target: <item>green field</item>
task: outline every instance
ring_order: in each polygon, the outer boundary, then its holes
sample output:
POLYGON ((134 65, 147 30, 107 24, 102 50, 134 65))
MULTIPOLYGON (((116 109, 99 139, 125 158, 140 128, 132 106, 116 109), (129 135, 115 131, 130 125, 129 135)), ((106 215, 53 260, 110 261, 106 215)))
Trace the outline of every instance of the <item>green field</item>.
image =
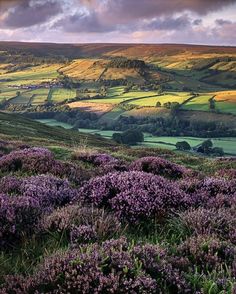
POLYGON ((209 99, 210 99, 214 96, 212 95, 200 95, 192 99, 182 106, 183 109, 187 110, 204 111, 209 111, 209 99))
POLYGON ((166 93, 162 95, 157 95, 156 97, 142 98, 131 102, 131 104, 133 104, 139 106, 146 107, 144 106, 151 107, 155 107, 157 102, 160 102, 162 106, 164 103, 171 102, 177 102, 180 104, 182 103, 191 97, 192 96, 188 93, 184 92, 173 92, 171 93, 166 93))
MULTIPOLYGON (((153 136, 147 133, 144 133, 144 142, 138 146, 150 147, 163 148, 171 150, 175 150, 175 144, 180 141, 187 141, 191 147, 195 147, 201 144, 201 143, 208 138, 186 137, 178 137, 180 136, 175 137, 161 136, 153 136)), ((219 147, 223 148, 225 153, 236 156, 236 138, 212 138, 212 140, 214 147, 219 147)), ((79 131, 82 133, 94 134, 98 134, 105 138, 111 139, 113 134, 118 131, 91 129, 80 128, 79 131)), ((50 126, 60 126, 64 128, 68 129, 72 127, 71 125, 60 122, 53 119, 42 119, 37 121, 39 121, 46 124, 50 126)))
POLYGON ((74 89, 54 88, 56 89, 52 89, 50 95, 50 101, 55 102, 61 102, 65 100, 75 98, 76 96, 76 90, 74 89))

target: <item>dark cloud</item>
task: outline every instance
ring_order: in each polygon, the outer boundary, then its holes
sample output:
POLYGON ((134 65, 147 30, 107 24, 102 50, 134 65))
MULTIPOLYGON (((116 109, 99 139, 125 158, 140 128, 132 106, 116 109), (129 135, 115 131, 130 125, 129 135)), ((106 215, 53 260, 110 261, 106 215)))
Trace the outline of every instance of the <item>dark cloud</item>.
MULTIPOLYGON (((164 15, 171 15, 176 12, 186 11, 187 10, 195 12, 202 15, 206 14, 211 11, 216 11, 230 4, 236 3, 236 0, 177 0, 144 0, 107 0, 105 4, 106 8, 107 18, 113 20, 111 19, 121 22, 128 22, 133 19, 147 18, 164 15)), ((94 10, 99 3, 99 0, 89 1, 89 6, 93 5, 94 10)))
POLYGON ((192 24, 195 26, 201 25, 202 23, 202 19, 195 19, 192 24))
POLYGON ((85 13, 79 13, 63 18, 54 24, 53 28, 60 28, 67 32, 87 32, 96 33, 107 32, 115 30, 116 26, 114 25, 107 25, 98 19, 98 18, 95 13, 92 12, 87 14, 85 13))
POLYGON ((232 24, 232 21, 222 19, 218 19, 214 21, 216 22, 215 23, 220 26, 232 24))
POLYGON ((186 15, 182 15, 184 16, 176 17, 178 18, 167 17, 163 19, 156 19, 151 22, 147 25, 147 29, 162 30, 176 30, 187 27, 191 25, 191 21, 189 17, 186 15))
MULTIPOLYGON (((37 24, 41 24, 46 22, 52 17, 62 12, 62 7, 59 1, 54 1, 50 0, 46 1, 41 0, 39 1, 30 1, 24 0, 22 1, 11 1, 11 3, 8 3, 8 10, 2 22, 2 25, 8 28, 14 28, 29 27, 37 24)), ((4 2, 2 5, 6 5, 4 2)))

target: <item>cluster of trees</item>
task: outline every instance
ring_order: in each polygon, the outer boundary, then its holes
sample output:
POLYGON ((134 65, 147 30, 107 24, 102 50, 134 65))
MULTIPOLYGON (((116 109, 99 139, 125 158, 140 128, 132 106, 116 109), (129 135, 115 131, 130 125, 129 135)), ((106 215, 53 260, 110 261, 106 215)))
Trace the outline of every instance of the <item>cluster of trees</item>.
POLYGON ((223 148, 217 147, 213 147, 213 144, 211 140, 210 139, 205 141, 197 148, 197 152, 207 155, 222 156, 224 155, 224 151, 223 148))
POLYGON ((121 57, 122 58, 115 58, 110 61, 107 66, 109 68, 129 68, 144 69, 146 66, 145 62, 141 60, 133 59, 129 59, 121 57))
POLYGON ((144 141, 144 136, 142 132, 140 130, 136 129, 131 129, 127 130, 122 133, 114 133, 112 137, 112 139, 116 142, 121 144, 132 145, 136 145, 136 144, 144 141))

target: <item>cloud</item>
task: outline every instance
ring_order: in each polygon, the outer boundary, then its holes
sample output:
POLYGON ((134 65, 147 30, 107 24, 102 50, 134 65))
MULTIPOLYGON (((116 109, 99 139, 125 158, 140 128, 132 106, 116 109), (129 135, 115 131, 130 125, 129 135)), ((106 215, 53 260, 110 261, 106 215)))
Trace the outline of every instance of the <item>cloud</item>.
POLYGON ((232 24, 232 21, 221 19, 216 19, 215 22, 217 25, 222 26, 226 25, 227 24, 232 24))
POLYGON ((188 15, 183 15, 181 16, 176 18, 170 17, 171 16, 162 19, 158 18, 152 21, 147 25, 146 29, 163 30, 176 30, 187 27, 191 25, 191 21, 188 15))
POLYGON ((47 0, 33 1, 25 0, 20 1, 11 1, 7 4, 2 0, 2 5, 9 9, 5 13, 5 15, 2 20, 2 26, 9 28, 16 28, 29 27, 37 24, 41 24, 46 22, 52 17, 62 12, 62 8, 59 1, 47 0))

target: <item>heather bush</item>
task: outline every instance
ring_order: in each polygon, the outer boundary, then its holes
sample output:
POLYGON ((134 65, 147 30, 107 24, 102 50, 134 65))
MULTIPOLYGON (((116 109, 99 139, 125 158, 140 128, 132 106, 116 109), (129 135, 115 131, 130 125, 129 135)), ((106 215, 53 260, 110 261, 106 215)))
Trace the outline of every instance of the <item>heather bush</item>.
POLYGON ((36 148, 29 148, 21 150, 13 151, 11 153, 4 156, 0 158, 0 170, 4 172, 18 171, 19 170, 36 172, 41 173, 45 173, 49 171, 49 170, 52 166, 54 162, 53 154, 48 150, 43 148, 38 148, 34 147, 36 148))
POLYGON ((215 174, 215 176, 220 177, 226 178, 229 179, 236 179, 236 169, 230 168, 232 169, 222 169, 218 170, 215 174))
POLYGON ((235 208, 228 208, 230 209, 222 208, 217 209, 215 208, 208 208, 210 209, 202 208, 198 208, 196 209, 187 210, 181 213, 179 217, 180 222, 186 229, 190 231, 196 235, 201 234, 199 235, 213 234, 220 238, 224 240, 229 240, 236 245, 236 212, 235 208))
POLYGON ((20 188, 22 181, 22 180, 13 176, 7 176, 0 179, 0 190, 2 193, 13 194, 19 194, 20 192, 20 188))
POLYGON ((191 293, 189 286, 179 272, 166 264, 163 260, 165 253, 159 246, 145 245, 132 246, 127 243, 126 239, 122 239, 106 241, 101 245, 96 244, 83 246, 78 249, 74 249, 66 252, 59 252, 48 258, 36 269, 35 274, 24 279, 18 277, 8 278, 4 286, 6 293, 37 293, 122 293, 138 293, 142 294, 161 293, 171 293, 175 294, 182 293, 191 293))
POLYGON ((171 179, 176 179, 181 178, 188 173, 188 171, 185 167, 178 165, 163 158, 159 157, 149 156, 151 157, 144 157, 137 160, 130 164, 130 170, 141 171, 154 174, 156 175, 160 175, 171 179))
POLYGON ((133 222, 140 220, 145 220, 150 217, 155 217, 159 219, 183 207, 186 201, 186 194, 178 188, 177 184, 172 183, 164 178, 143 172, 131 171, 132 172, 115 173, 111 173, 101 177, 97 177, 87 182, 79 191, 80 199, 85 202, 101 207, 103 206, 113 210, 120 219, 124 219, 133 222))
POLYGON ((104 153, 90 152, 79 152, 81 153, 77 153, 73 154, 72 158, 78 160, 95 165, 95 166, 99 166, 113 162, 118 162, 118 160, 112 156, 108 154, 104 153))
POLYGON ((68 205, 68 206, 54 210, 50 215, 46 215, 42 218, 41 225, 42 230, 45 231, 64 233, 68 236, 70 235, 71 231, 74 227, 79 227, 84 226, 93 228, 96 234, 98 240, 104 240, 112 237, 117 234, 121 233, 121 225, 117 218, 113 215, 104 211, 104 209, 100 209, 91 207, 83 207, 76 205, 68 205))
POLYGON ((74 245, 76 244, 85 243, 95 242, 97 239, 97 237, 96 232, 94 227, 89 225, 82 225, 78 226, 75 226, 71 229, 70 236, 71 243, 74 245))
POLYGON ((18 241, 23 237, 31 235, 35 231, 38 222, 41 215, 41 208, 38 201, 32 197, 26 196, 11 196, 0 194, 0 246, 8 246, 18 241))
POLYGON ((190 237, 180 245, 177 248, 177 255, 188 258, 191 264, 192 268, 197 266, 201 271, 206 272, 213 270, 222 269, 223 267, 227 270, 227 267, 232 267, 234 260, 236 252, 236 248, 231 242, 223 241, 212 235, 198 235, 196 236, 190 237))
POLYGON ((222 178, 215 178, 211 177, 200 180, 198 179, 190 179, 190 178, 183 180, 179 183, 181 189, 189 195, 189 200, 190 205, 198 207, 199 206, 203 206, 211 208, 213 207, 218 208, 222 206, 229 207, 236 204, 236 180, 229 180, 222 178))
POLYGON ((45 175, 41 175, 39 176, 34 176, 27 178, 23 179, 20 189, 21 194, 27 196, 32 197, 38 200, 40 204, 43 208, 51 210, 53 208, 63 206, 69 203, 79 195, 76 189, 72 188, 68 181, 53 176, 45 175))
POLYGON ((49 173, 59 177, 65 177, 74 182, 78 184, 83 180, 88 178, 86 174, 79 166, 66 162, 66 163, 55 160, 53 153, 47 149, 41 148, 25 148, 27 149, 12 151, 11 153, 1 157, 0 160, 0 171, 5 172, 12 172, 21 171, 29 173, 40 174, 44 174, 49 173))

